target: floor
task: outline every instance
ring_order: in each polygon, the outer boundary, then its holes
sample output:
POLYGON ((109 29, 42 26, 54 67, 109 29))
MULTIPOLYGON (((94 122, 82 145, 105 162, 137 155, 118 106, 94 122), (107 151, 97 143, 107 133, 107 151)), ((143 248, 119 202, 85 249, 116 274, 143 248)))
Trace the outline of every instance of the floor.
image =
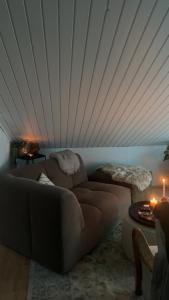
POLYGON ((0 300, 26 300, 27 293, 28 279, 29 263, 29 259, 26 258, 7 248, 1 245, 0 246, 0 300))

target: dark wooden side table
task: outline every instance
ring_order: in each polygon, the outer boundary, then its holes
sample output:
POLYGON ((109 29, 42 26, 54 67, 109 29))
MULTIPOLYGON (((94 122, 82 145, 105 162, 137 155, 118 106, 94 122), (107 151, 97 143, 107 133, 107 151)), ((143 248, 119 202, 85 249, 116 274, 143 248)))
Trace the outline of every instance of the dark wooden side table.
POLYGON ((149 204, 149 201, 138 201, 140 202, 133 203, 129 208, 129 215, 132 219, 141 224, 146 226, 154 228, 155 226, 155 219, 153 215, 145 217, 144 218, 139 215, 139 211, 144 204, 149 204))
MULTIPOLYGON (((29 155, 25 155, 21 157, 19 157, 15 160, 24 160, 26 163, 27 164, 29 164, 31 161, 33 165, 34 161, 35 160, 40 158, 44 158, 46 161, 46 155, 38 153, 31 156, 29 155)), ((16 161, 16 165, 17 165, 17 161, 16 161)))

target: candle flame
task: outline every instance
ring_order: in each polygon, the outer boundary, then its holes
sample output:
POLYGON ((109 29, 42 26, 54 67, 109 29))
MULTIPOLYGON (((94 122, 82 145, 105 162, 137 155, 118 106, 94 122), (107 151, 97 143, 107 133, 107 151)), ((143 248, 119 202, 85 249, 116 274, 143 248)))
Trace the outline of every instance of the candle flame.
POLYGON ((162 181, 164 184, 166 180, 165 179, 164 177, 162 180, 162 181))
POLYGON ((154 196, 151 200, 150 198, 150 206, 155 207, 156 206, 158 202, 156 198, 154 196))

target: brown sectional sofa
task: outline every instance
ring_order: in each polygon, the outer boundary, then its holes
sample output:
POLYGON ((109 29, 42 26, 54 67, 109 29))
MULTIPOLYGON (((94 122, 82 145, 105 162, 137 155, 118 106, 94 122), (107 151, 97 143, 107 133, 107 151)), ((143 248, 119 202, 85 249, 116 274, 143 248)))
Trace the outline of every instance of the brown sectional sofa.
POLYGON ((41 264, 57 272, 68 272, 76 262, 84 255, 93 249, 97 244, 111 225, 116 223, 119 216, 121 217, 126 214, 131 201, 130 188, 115 185, 88 181, 86 170, 80 157, 81 164, 80 169, 76 174, 69 176, 63 173, 55 159, 51 159, 32 165, 12 170, 9 175, 0 177, 0 242, 22 254, 35 260, 41 264), (51 186, 40 184, 37 181, 41 172, 45 173, 57 186, 51 186))

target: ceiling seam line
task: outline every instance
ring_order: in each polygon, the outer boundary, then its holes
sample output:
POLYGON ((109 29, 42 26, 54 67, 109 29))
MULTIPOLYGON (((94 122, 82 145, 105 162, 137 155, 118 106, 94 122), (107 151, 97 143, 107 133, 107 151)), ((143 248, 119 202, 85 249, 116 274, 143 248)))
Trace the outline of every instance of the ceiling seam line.
MULTIPOLYGON (((147 135, 147 131, 148 132, 152 132, 153 129, 154 131, 154 122, 155 121, 151 122, 150 126, 151 125, 149 129, 148 127, 148 131, 147 130, 145 134, 144 132, 142 136, 143 138, 147 135)), ((169 93, 164 99, 164 103, 165 101, 166 100, 169 98, 169 93)), ((169 113, 169 112, 167 112, 165 111, 163 115, 165 115, 169 113)), ((167 109, 169 106, 169 104, 167 104, 166 107, 167 109)), ((163 119, 162 117, 162 121, 165 121, 163 119)), ((159 122, 158 125, 159 127, 159 122)))
POLYGON ((15 137, 15 135, 11 134, 12 132, 8 125, 7 121, 5 120, 3 116, 2 117, 2 118, 0 116, 0 129, 8 139, 10 141, 12 137, 15 137), (8 130, 5 129, 5 127, 2 123, 1 119, 2 119, 4 120, 8 128, 8 130), (9 129, 9 133, 7 132, 9 129))
MULTIPOLYGON (((107 68, 112 50, 114 46, 115 41, 119 26, 124 9, 126 1, 127 0, 123 0, 123 4, 122 4, 120 12, 117 23, 113 37, 110 49, 109 50, 108 56, 107 57, 105 66, 103 72, 101 80, 99 86, 95 101, 92 111, 92 113, 89 120, 87 128, 84 135, 84 141, 85 141, 87 133, 88 133, 89 128, 93 115, 98 99, 98 98, 100 91, 104 78, 107 68)), ((88 145, 90 143, 87 143, 87 147, 88 145)), ((89 140, 90 142, 90 137, 89 140)))
POLYGON ((9 109, 8 105, 7 105, 3 96, 2 95, 1 93, 0 95, 1 99, 8 113, 9 114, 12 121, 15 125, 16 128, 19 133, 20 131, 19 127, 18 127, 16 122, 12 115, 10 110, 9 109))
POLYGON ((10 98, 11 98, 15 108, 17 114, 19 118, 21 123, 23 123, 23 125, 25 128, 24 123, 21 117, 20 112, 17 108, 17 107, 12 94, 8 85, 5 76, 4 78, 4 74, 3 74, 1 69, 0 68, 0 72, 3 80, 10 96, 10 98))
POLYGON ((70 68, 69 85, 69 90, 68 94, 69 92, 68 107, 68 114, 66 130, 66 148, 68 145, 68 128, 69 122, 70 106, 71 96, 72 80, 72 72, 73 66, 74 50, 74 46, 75 32, 76 16, 76 8, 77 2, 78 1, 74 0, 73 17, 73 24, 72 31, 71 48, 71 64, 70 68))
MULTIPOLYGON (((147 103, 148 103, 150 99, 164 81, 169 74, 169 71, 168 71, 158 85, 151 94, 149 98, 148 96, 147 103)), ((152 103, 154 104, 155 102, 156 104, 158 100, 167 89, 169 87, 169 83, 162 91, 159 96, 154 100, 156 101, 152 103)), ((131 128, 130 128, 128 132, 129 132, 129 135, 133 130, 134 128, 134 133, 136 128, 134 127, 134 123, 131 128)), ((140 124, 142 122, 142 118, 140 116, 138 123, 137 121, 137 126, 139 121, 140 124)), ((144 114, 144 118, 147 114, 148 113, 149 115, 150 111, 146 111, 145 116, 144 114)), ((134 120, 135 122, 136 120, 136 115, 132 120, 132 124, 134 120)), ((124 129, 122 132, 122 135, 124 135, 124 129)), ((122 137, 121 135, 120 140, 121 142, 122 137)), ((145 124, 148 122, 145 122, 144 125, 145 128, 145 124)))
MULTIPOLYGON (((133 19, 129 28, 129 29, 125 42, 121 53, 114 71, 112 78, 108 87, 108 89, 104 98, 103 103, 105 104, 109 94, 111 88, 114 82, 115 77, 118 71, 122 58, 128 42, 128 40, 130 36, 137 16, 141 5, 142 4, 142 0, 139 0, 139 2, 135 13, 133 19)), ((97 137, 99 135, 100 131, 98 131, 98 135, 96 135, 95 139, 94 137, 94 142, 92 144, 94 145, 97 140, 97 137)), ((106 113, 104 120, 103 119, 102 125, 103 125, 107 117, 107 115, 106 113)), ((113 101, 110 107, 112 106, 114 102, 113 101)), ((102 127, 101 125, 100 127, 102 127)))
POLYGON ((75 121, 74 121, 72 137, 71 142, 71 147, 73 147, 74 139, 75 129, 77 121, 77 117, 79 106, 81 91, 82 82, 84 74, 83 75, 84 71, 84 67, 86 58, 86 52, 88 40, 89 29, 90 27, 91 18, 91 14, 93 7, 93 0, 91 0, 90 3, 90 7, 89 11, 88 22, 85 41, 84 53, 83 57, 82 68, 80 80, 80 84, 79 88, 78 95, 77 103, 75 113, 75 121))
MULTIPOLYGON (((155 34, 145 54, 143 57, 143 58, 134 75, 132 78, 132 79, 128 88, 125 94, 122 98, 122 102, 124 100, 130 89, 133 83, 134 78, 135 78, 139 71, 142 65, 143 64, 146 57, 151 47, 154 42, 155 39, 159 32, 159 30, 160 30, 163 23, 169 11, 169 7, 163 18, 162 19, 162 20, 158 28, 158 29, 155 34)), ((137 88, 136 91, 134 92, 137 92, 137 88)), ((111 121, 112 123, 112 118, 111 121)))
MULTIPOLYGON (((169 111, 164 111, 163 116, 161 119, 161 121, 162 125, 164 121, 167 121, 164 119, 164 115, 167 119, 169 117, 167 116, 169 113, 169 111)), ((151 122, 151 124, 152 124, 148 130, 148 132, 152 132, 154 129, 154 122, 156 121, 151 122)), ((164 101, 168 99, 169 97, 169 93, 164 99, 164 101)), ((167 109, 169 106, 169 102, 166 106, 167 109)), ((146 136, 147 132, 146 131, 146 135, 144 132, 143 137, 146 136)), ((162 109, 164 110, 163 107, 162 109)), ((159 127, 159 122, 158 125, 159 127)))
MULTIPOLYGON (((136 46, 134 50, 131 58, 129 62, 125 72, 119 85, 115 95, 113 98, 113 103, 121 89, 122 83, 123 85, 124 79, 125 79, 129 69, 132 63, 133 58, 134 58, 139 46, 141 42, 145 32, 151 19, 152 15, 157 4, 158 0, 156 0, 150 13, 145 26, 138 41, 136 46)), ((119 106, 117 110, 116 108, 116 113, 119 109, 119 106)), ((113 117, 115 114, 114 112, 113 117)), ((102 142, 101 140, 100 143, 102 142)), ((123 103, 123 100, 122 101, 123 103)))
POLYGON ((38 74, 36 61, 34 48, 32 38, 30 26, 29 17, 27 7, 25 1, 25 0, 23 2, 24 6, 24 10, 27 24, 29 36, 31 48, 33 59, 35 69, 36 79, 37 79, 38 87, 40 98, 41 103, 42 107, 43 117, 45 125, 45 129, 47 138, 48 138, 48 143, 49 141, 49 135, 46 123, 45 111, 43 102, 42 98, 42 94, 40 84, 39 78, 38 74))
MULTIPOLYGON (((6 2, 7 7, 11 23, 13 31, 17 46, 20 57, 22 63, 22 67, 25 74, 25 72, 23 62, 20 50, 20 48, 16 33, 14 24, 11 12, 9 5, 8 0, 5 0, 6 2)), ((32 130, 32 134, 34 132, 31 120, 30 119, 28 116, 29 116, 28 112, 26 108, 25 102, 24 102, 22 94, 20 89, 19 84, 14 71, 12 66, 13 73, 17 86, 21 99, 24 108, 29 122, 32 130)))
POLYGON ((52 117, 52 125, 54 141, 55 147, 56 147, 55 133, 54 128, 54 122, 53 111, 53 107, 51 93, 51 87, 50 74, 49 70, 48 53, 47 46, 46 33, 45 26, 44 21, 45 23, 44 17, 44 13, 43 0, 41 0, 40 4, 41 8, 42 25, 43 31, 44 42, 45 50, 46 65, 47 69, 48 84, 49 90, 50 106, 51 113, 52 117))
MULTIPOLYGON (((19 117, 21 123, 23 123, 23 126, 26 128, 24 124, 23 119, 21 117, 20 112, 17 107, 11 92, 6 80, 6 79, 2 71, 2 69, 0 69, 0 72, 7 88, 11 98, 15 107, 17 113, 19 117)), ((8 56, 7 50, 1 34, 0 32, 0 36, 5 52, 10 68, 12 72, 13 75, 13 73, 12 66, 8 56)))
MULTIPOLYGON (((29 82, 27 75, 26 69, 24 63, 20 47, 19 42, 16 31, 13 19, 11 10, 9 6, 8 0, 6 0, 7 4, 10 17, 13 28, 14 33, 17 44, 18 49, 20 56, 21 60, 24 73, 28 89, 30 98, 32 105, 33 110, 35 115, 37 127, 39 131, 40 135, 41 134, 41 130, 39 124, 36 111, 35 108, 33 99, 30 87, 29 82)), ((25 104, 24 104, 26 112, 27 112, 27 108, 26 108, 25 104)), ((18 92, 21 94, 21 91, 18 92)), ((32 129, 34 128, 31 125, 32 129)), ((30 118, 29 116, 29 120, 30 122, 30 118)), ((32 123, 31 121, 30 123, 32 123)), ((19 89, 20 91, 20 88, 19 89)))
MULTIPOLYGON (((105 23, 107 15, 109 8, 110 0, 107 0, 104 16, 102 24, 101 32, 98 45, 96 55, 94 64, 93 68, 92 75, 90 83, 89 90, 87 95, 87 99, 85 104, 85 108, 83 114, 83 116, 81 124, 80 129, 77 140, 77 142, 80 137, 81 133, 81 131, 82 129, 85 116, 90 94, 92 85, 95 72, 95 70, 98 59, 102 37, 104 30, 105 23)), ((79 146, 79 141, 78 144, 79 146)))
MULTIPOLYGON (((157 97, 156 101, 157 100, 162 96, 162 95, 167 89, 168 87, 169 89, 169 83, 167 86, 162 92, 159 96, 159 98, 157 97)), ((120 143, 123 136, 125 132, 123 131, 119 140, 117 141, 120 143)), ((144 126, 142 128, 143 130, 146 125, 147 127, 146 123, 147 124, 146 120, 144 124, 143 123, 144 126)), ((131 136, 131 132, 133 132, 133 130, 129 131, 128 137, 129 136, 131 136)), ((161 106, 161 102, 160 104, 158 107, 159 109, 159 106, 161 106)), ((134 133, 135 135, 135 131, 134 129, 134 133)), ((123 143, 125 141, 124 139, 123 143)), ((132 134, 133 136, 133 133, 132 134)))
MULTIPOLYGON (((152 67, 155 61, 160 54, 161 51, 164 46, 168 40, 169 36, 169 35, 168 35, 165 40, 164 42, 158 51, 156 55, 148 69, 142 79, 134 93, 130 99, 129 105, 130 104, 131 104, 138 90, 142 84, 152 67)), ((150 85, 151 87, 152 82, 152 80, 145 90, 142 95, 139 99, 140 100, 142 98, 149 88, 150 85)), ((124 114, 125 112, 125 110, 123 110, 123 113, 122 113, 120 118, 119 121, 124 114)), ((156 74, 158 75, 159 71, 160 73, 160 68, 159 70, 156 74)), ((133 113, 133 109, 132 111, 129 115, 129 116, 133 113)), ((111 119, 111 123, 113 120, 114 119, 111 119)), ((163 66, 163 65, 164 64, 160 65, 163 66)), ((125 121, 127 119, 126 117, 125 121)), ((114 135, 117 136, 117 135, 118 134, 114 135)), ((154 76, 153 77, 154 79, 154 76)), ((114 137, 113 138, 114 140, 114 137)))
MULTIPOLYGON (((158 51, 156 55, 144 76, 139 84, 137 89, 136 89, 134 93, 130 99, 130 103, 128 104, 131 104, 133 99, 137 92, 140 87, 148 74, 153 65, 155 61, 159 55, 162 49, 166 43, 169 37, 169 35, 168 35, 165 40, 164 42, 158 51)), ((148 85, 139 99, 140 100, 145 94, 148 90, 154 80, 154 79, 158 74, 161 70, 164 65, 165 65, 165 61, 167 61, 169 56, 167 56, 164 61, 161 65, 160 67, 151 81, 148 85)), ((133 109, 132 111, 129 115, 130 117, 133 112, 133 109)), ((167 74, 163 77, 165 78, 168 73, 167 71, 167 74)), ((134 108, 135 110, 136 106, 136 104, 134 108)), ((125 122, 127 119, 126 117, 125 122)), ((116 135, 117 137, 117 134, 116 135)))

